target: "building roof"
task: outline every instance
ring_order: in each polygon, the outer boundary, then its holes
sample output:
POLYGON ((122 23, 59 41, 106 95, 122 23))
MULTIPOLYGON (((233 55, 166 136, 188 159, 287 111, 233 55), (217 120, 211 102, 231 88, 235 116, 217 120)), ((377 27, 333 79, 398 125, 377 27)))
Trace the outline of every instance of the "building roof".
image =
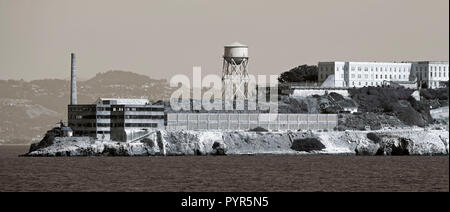
POLYGON ((99 104, 103 104, 103 101, 108 101, 112 102, 109 104, 122 105, 145 105, 150 104, 148 99, 138 99, 120 98, 100 98, 94 103, 99 104))
POLYGON ((247 45, 242 44, 238 42, 232 42, 234 43, 224 46, 227 47, 247 47, 247 45))

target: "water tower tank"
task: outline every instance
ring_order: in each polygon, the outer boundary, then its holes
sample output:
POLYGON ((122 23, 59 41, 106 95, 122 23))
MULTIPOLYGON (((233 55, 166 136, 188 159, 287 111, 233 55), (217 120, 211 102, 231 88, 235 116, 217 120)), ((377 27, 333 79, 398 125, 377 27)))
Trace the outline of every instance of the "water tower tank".
POLYGON ((224 55, 225 60, 230 63, 232 63, 233 59, 234 61, 238 66, 244 59, 248 59, 248 46, 245 45, 237 42, 236 42, 229 45, 225 46, 224 55))

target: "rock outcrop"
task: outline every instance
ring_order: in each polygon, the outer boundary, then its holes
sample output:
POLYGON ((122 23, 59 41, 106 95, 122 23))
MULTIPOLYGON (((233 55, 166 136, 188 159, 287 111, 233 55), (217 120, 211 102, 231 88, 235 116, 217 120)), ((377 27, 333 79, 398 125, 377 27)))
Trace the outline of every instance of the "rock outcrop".
POLYGON ((97 140, 87 137, 59 137, 45 138, 39 143, 33 145, 25 156, 143 156, 162 155, 166 156, 173 155, 244 155, 267 154, 300 155, 317 154, 376 155, 448 155, 449 141, 448 131, 440 130, 427 131, 421 130, 397 131, 371 131, 319 132, 256 132, 234 131, 170 131, 160 130, 139 141, 129 143, 97 140))

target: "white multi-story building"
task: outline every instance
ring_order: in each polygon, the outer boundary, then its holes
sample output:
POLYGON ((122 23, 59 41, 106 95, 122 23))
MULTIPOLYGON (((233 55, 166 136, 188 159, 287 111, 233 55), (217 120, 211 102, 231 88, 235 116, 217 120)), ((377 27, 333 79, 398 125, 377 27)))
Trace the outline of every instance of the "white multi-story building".
POLYGON ((443 82, 448 82, 449 80, 449 63, 447 62, 438 62, 425 61, 421 62, 416 62, 413 67, 413 70, 417 78, 418 84, 422 87, 431 88, 435 88, 444 87, 443 82))
POLYGON ((387 84, 391 82, 414 82, 418 85, 428 88, 434 88, 443 87, 442 82, 446 82, 449 80, 448 71, 448 62, 344 62, 334 61, 332 62, 319 62, 318 67, 318 79, 319 83, 326 87, 358 87, 379 86, 387 84))

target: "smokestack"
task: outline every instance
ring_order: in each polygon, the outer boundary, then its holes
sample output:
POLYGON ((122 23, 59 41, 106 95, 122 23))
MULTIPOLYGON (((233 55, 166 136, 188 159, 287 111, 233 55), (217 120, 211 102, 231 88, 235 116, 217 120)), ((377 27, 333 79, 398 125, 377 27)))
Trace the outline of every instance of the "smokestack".
POLYGON ((74 53, 71 53, 71 97, 70 104, 73 105, 77 104, 77 94, 76 77, 76 66, 75 61, 76 63, 76 58, 74 53))

